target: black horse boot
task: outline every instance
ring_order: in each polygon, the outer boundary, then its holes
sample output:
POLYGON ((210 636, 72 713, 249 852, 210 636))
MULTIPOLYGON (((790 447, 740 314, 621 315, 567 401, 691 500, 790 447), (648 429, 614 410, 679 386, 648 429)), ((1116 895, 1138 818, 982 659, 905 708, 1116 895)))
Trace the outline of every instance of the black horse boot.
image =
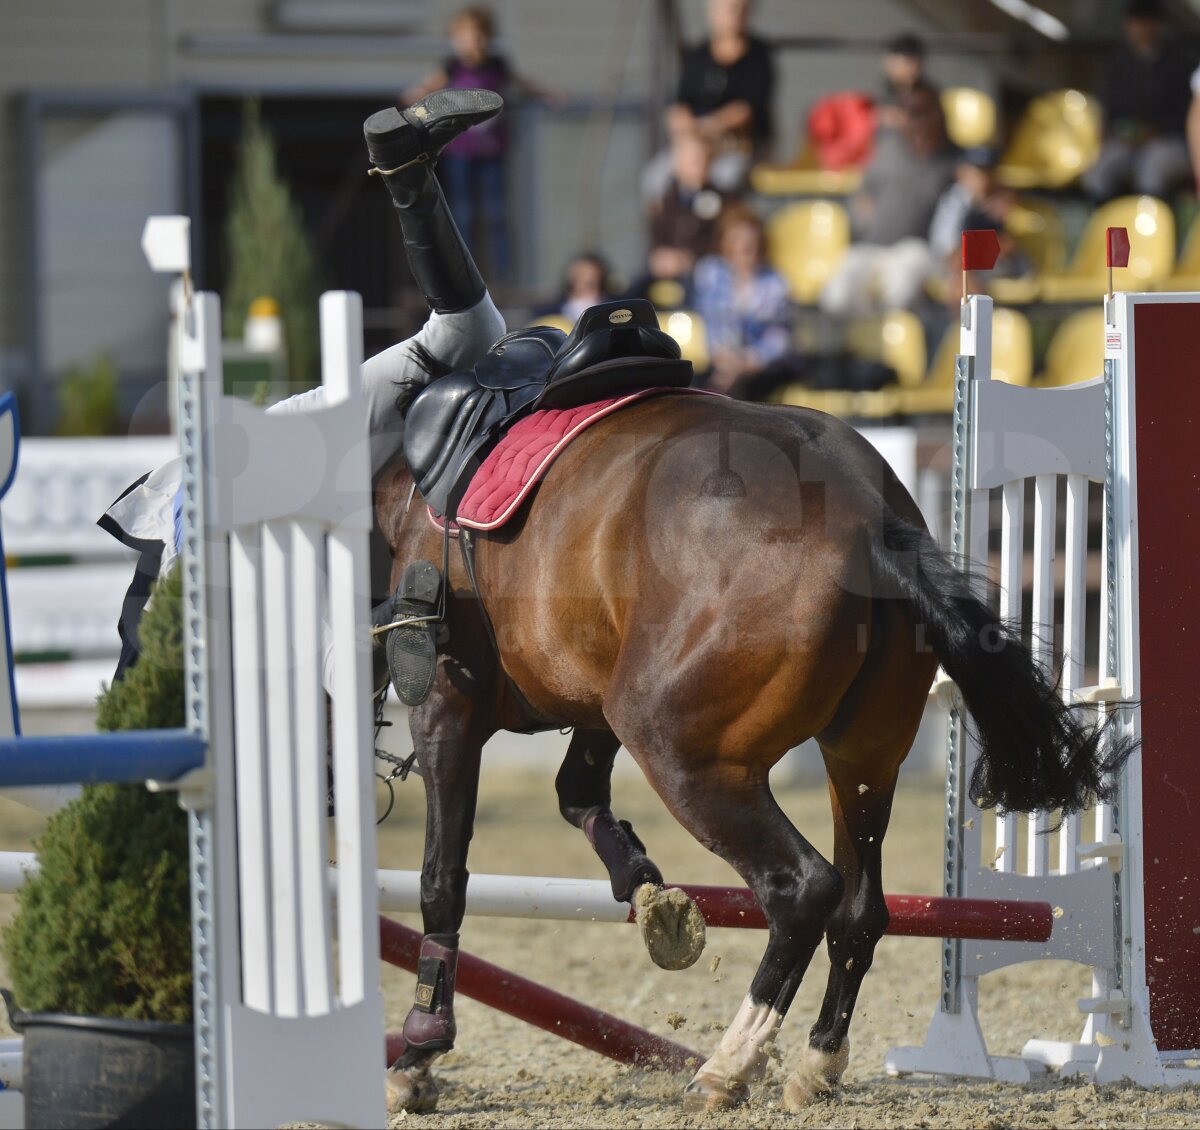
POLYGON ((391 107, 372 115, 363 126, 373 172, 384 178, 399 215, 408 261, 415 279, 432 311, 450 313, 467 309, 479 302, 486 292, 485 285, 449 211, 432 167, 447 142, 467 129, 496 115, 504 105, 500 96, 489 90, 449 90, 435 92, 403 112, 391 107))

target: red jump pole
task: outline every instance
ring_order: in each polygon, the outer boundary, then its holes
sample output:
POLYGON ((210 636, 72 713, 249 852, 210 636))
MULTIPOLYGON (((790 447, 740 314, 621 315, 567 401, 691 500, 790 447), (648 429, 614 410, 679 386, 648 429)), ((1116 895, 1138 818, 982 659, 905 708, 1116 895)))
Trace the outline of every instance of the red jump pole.
MULTIPOLYGON (((911 895, 887 895, 886 901, 890 916, 887 934, 899 936, 1008 941, 1044 942, 1050 939, 1053 927, 1053 910, 1049 903, 1018 900, 974 899, 911 895)), ((708 925, 718 927, 766 928, 765 916, 750 891, 740 888, 682 885, 682 889, 693 899, 708 925)))
MULTIPOLYGON (((471 998, 539 1028, 618 1061, 646 1067, 675 1071, 698 1065, 705 1058, 687 1048, 465 952, 459 952, 455 988, 471 998)), ((412 972, 416 972, 421 934, 387 918, 380 918, 382 960, 412 972)), ((390 1064, 404 1051, 403 1036, 391 1033, 387 1038, 387 1057, 390 1064)))

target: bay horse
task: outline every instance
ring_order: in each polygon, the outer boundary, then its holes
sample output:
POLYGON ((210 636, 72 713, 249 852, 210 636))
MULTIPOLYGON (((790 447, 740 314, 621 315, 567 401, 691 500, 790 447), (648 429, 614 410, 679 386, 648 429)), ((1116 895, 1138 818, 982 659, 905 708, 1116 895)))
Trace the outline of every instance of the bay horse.
MULTIPOLYGON (((713 1110, 737 1104, 766 1070, 768 1049, 823 936, 831 959, 827 990, 805 1052, 785 1084, 784 1105, 794 1111, 836 1087, 849 1061, 848 1032, 860 986, 887 922, 880 855, 899 769, 915 737, 939 661, 960 689, 982 743, 971 786, 975 802, 1012 811, 1078 811, 1105 792, 1107 774, 1127 755, 1061 702, 1048 675, 933 541, 914 501, 876 450, 852 428, 819 412, 737 402, 723 397, 673 394, 644 399, 593 425, 564 450, 512 524, 475 539, 478 600, 459 553, 450 556, 448 627, 431 695, 410 717, 429 806, 420 896, 425 932, 455 946, 464 911, 482 745, 494 732, 575 728, 556 785, 562 815, 589 833, 621 897, 632 873, 654 875, 631 830, 610 813, 610 773, 619 745, 627 749, 671 813, 700 843, 733 866, 761 904, 770 926, 765 953, 732 1024, 684 1091, 687 1107, 713 1110), (836 830, 832 864, 790 823, 772 796, 767 774, 789 749, 815 736, 824 758, 836 830)), ((393 584, 409 561, 441 559, 441 536, 418 499, 409 507, 412 479, 401 459, 376 484, 376 519, 394 557, 393 584)), ((454 1042, 450 1007, 437 1025, 411 1012, 408 1050, 388 1071, 392 1108, 431 1109, 437 1098, 429 1064, 454 1042)))

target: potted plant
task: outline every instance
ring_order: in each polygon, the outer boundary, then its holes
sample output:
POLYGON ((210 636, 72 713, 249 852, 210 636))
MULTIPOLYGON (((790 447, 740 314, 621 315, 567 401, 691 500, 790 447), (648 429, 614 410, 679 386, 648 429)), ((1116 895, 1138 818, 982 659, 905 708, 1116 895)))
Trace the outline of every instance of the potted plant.
MULTIPOLYGON (((141 785, 97 785, 53 816, 36 843, 40 870, 19 890, 17 916, 4 933, 2 944, 15 992, 5 995, 13 1027, 24 1034, 24 1090, 27 1127, 195 1126, 190 899, 186 818, 173 794, 152 793, 141 785)), ((177 570, 159 585, 140 625, 142 656, 124 679, 107 690, 98 701, 97 727, 106 730, 176 727, 184 723, 184 690, 180 578, 177 570)))

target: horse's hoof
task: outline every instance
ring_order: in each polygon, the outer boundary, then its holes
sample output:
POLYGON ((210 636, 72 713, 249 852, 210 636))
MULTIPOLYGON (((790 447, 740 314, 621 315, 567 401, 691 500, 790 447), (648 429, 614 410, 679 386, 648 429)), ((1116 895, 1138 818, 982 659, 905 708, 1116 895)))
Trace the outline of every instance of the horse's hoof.
POLYGON ((713 1075, 699 1074, 686 1086, 683 1097, 683 1107, 686 1113, 713 1113, 733 1109, 749 1100, 749 1088, 746 1084, 733 1080, 725 1080, 713 1075))
POLYGON ((706 936, 704 919, 692 899, 683 891, 677 888, 662 889, 647 882, 636 890, 633 901, 636 919, 644 942, 652 961, 660 967, 669 970, 680 970, 691 967, 704 951, 706 936))
POLYGON ((439 1091, 428 1069, 414 1068, 405 1069, 393 1068, 386 1071, 385 1078, 388 1114, 395 1114, 403 1111, 409 1113, 426 1113, 436 1109, 439 1091))
POLYGON ((809 1047, 805 1049, 800 1064, 789 1078, 784 1088, 783 1107, 790 1112, 799 1112, 817 1100, 831 1095, 839 1086, 841 1077, 849 1063, 849 1040, 845 1039, 836 1052, 828 1053, 809 1047))

